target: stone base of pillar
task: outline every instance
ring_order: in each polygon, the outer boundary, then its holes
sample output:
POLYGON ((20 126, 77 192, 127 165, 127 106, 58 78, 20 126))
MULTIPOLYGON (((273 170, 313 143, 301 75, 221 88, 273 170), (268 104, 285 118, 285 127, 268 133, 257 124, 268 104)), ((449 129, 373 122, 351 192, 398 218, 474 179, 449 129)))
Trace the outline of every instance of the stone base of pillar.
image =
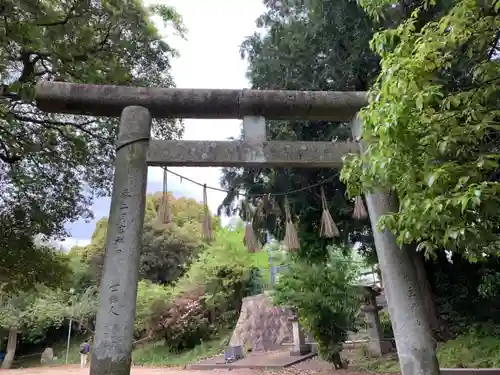
POLYGON ((311 353, 315 353, 315 355, 318 351, 318 348, 317 343, 312 343, 310 344, 309 344, 311 348, 311 353))
POLYGON ((298 347, 294 347, 290 353, 291 356, 300 356, 305 355, 311 353, 311 345, 309 344, 303 344, 298 347))

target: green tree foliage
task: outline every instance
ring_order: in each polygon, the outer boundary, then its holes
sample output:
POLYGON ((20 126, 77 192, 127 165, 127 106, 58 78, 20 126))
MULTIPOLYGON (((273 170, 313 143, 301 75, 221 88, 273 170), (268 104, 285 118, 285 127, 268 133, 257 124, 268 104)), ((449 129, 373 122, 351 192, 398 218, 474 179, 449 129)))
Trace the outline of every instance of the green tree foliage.
POLYGON ((69 287, 74 289, 76 294, 83 292, 89 288, 95 285, 93 281, 93 276, 89 267, 87 263, 83 261, 82 256, 82 251, 85 247, 80 247, 74 246, 67 255, 68 260, 71 271, 71 281, 69 287))
POLYGON ((348 332, 356 329, 356 316, 361 305, 361 291, 355 285, 359 277, 359 270, 353 262, 353 257, 338 255, 349 251, 343 251, 329 247, 329 260, 325 263, 313 263, 302 260, 293 261, 280 276, 273 297, 275 304, 293 308, 297 311, 307 330, 313 334, 319 345, 319 354, 325 359, 334 363, 337 368, 344 368, 340 356, 343 342, 347 340, 348 332))
POLYGON ((477 326, 489 327, 490 333, 497 332, 500 325, 498 294, 500 290, 500 267, 497 256, 490 256, 477 263, 470 263, 464 255, 456 253, 451 257, 451 263, 443 252, 438 252, 434 262, 430 262, 427 266, 436 294, 436 302, 441 314, 447 318, 452 335, 458 335, 468 333, 472 327, 477 326))
POLYGON ((217 306, 223 311, 228 303, 234 306, 238 306, 237 298, 242 299, 244 292, 244 287, 245 281, 249 279, 251 267, 256 266, 255 255, 248 252, 242 241, 244 234, 242 226, 238 226, 235 230, 226 229, 222 229, 217 232, 217 237, 213 243, 199 255, 195 262, 190 267, 188 272, 180 279, 177 285, 181 290, 187 290, 200 287, 205 288, 206 294, 206 298, 211 302, 214 307, 217 306), (233 296, 235 292, 238 296, 233 296))
POLYGON ((351 157, 343 171, 343 179, 348 182, 351 194, 358 194, 361 189, 386 188, 395 190, 400 200, 399 212, 385 217, 380 224, 397 234, 399 243, 418 243, 420 249, 430 253, 435 249, 445 248, 462 252, 473 262, 483 252, 497 253, 499 244, 498 230, 499 192, 498 176, 500 155, 498 151, 500 66, 498 56, 500 18, 498 1, 477 2, 470 0, 460 0, 441 18, 417 29, 416 24, 421 9, 417 9, 412 17, 396 28, 382 31, 375 36, 371 43, 373 48, 381 57, 381 73, 369 96, 369 106, 363 110, 364 129, 363 138, 370 146, 364 157, 351 157))
MULTIPOLYGON (((180 16, 173 8, 166 6, 144 7, 139 0, 125 4, 117 0, 92 1, 66 0, 61 1, 5 0, 0 6, 2 21, 0 25, 0 196, 0 216, 2 232, 9 232, 9 244, 1 243, 1 252, 6 254, 2 266, 15 274, 25 274, 26 266, 19 267, 19 262, 7 263, 7 261, 27 258, 42 260, 44 272, 50 270, 49 259, 44 254, 34 255, 35 248, 27 243, 33 236, 41 233, 50 236, 63 234, 65 221, 91 217, 90 204, 94 197, 108 194, 110 190, 117 123, 116 119, 48 114, 37 109, 33 100, 34 86, 39 81, 60 81, 80 83, 164 86, 169 87, 173 85, 169 62, 177 54, 163 39, 150 21, 151 15, 158 15, 169 29, 184 34, 180 16)), ((181 136, 182 128, 178 122, 163 120, 153 122, 156 137, 175 138, 181 136)))
POLYGON ((0 293, 9 292, 13 290, 28 290, 32 288, 36 285, 42 283, 52 287, 58 287, 68 281, 71 273, 67 258, 63 254, 47 245, 41 244, 36 244, 32 238, 21 233, 22 227, 12 230, 9 228, 1 228, 6 231, 0 231, 0 293))
POLYGON ((263 258, 255 254, 249 254, 242 241, 244 233, 242 225, 233 230, 227 229, 220 229, 217 233, 215 241, 200 253, 187 272, 178 282, 172 292, 172 297, 161 314, 161 318, 158 323, 157 334, 162 334, 168 347, 174 350, 185 350, 209 339, 219 331, 233 327, 239 315, 243 297, 255 293, 255 285, 252 277, 263 258))
POLYGON ((161 316, 172 296, 173 289, 161 285, 155 284, 147 280, 141 280, 138 285, 135 325, 135 334, 136 338, 140 338, 154 335, 157 331, 161 316))
POLYGON ((71 288, 69 292, 69 296, 64 299, 67 301, 65 310, 67 318, 71 318, 76 325, 71 328, 78 330, 76 332, 85 332, 89 331, 93 332, 94 324, 94 319, 97 311, 99 299, 98 298, 98 291, 96 286, 92 285, 85 289, 79 290, 71 288))
POLYGON ((71 318, 75 324, 74 328, 80 331, 88 329, 93 326, 92 322, 96 312, 98 299, 96 289, 91 287, 79 293, 72 290, 51 289, 44 285, 40 284, 28 291, 20 291, 12 293, 0 293, 0 329, 9 332, 9 337, 7 347, 6 361, 2 364, 3 368, 8 368, 12 365, 19 336, 26 342, 36 343, 44 340, 48 329, 59 329, 67 319, 71 318))
POLYGON ((454 0, 444 0, 404 1, 396 2, 389 0, 360 0, 359 4, 371 18, 377 21, 377 25, 387 28, 398 26, 410 18, 414 18, 416 21, 415 25, 417 30, 424 26, 428 22, 441 18, 454 4, 454 0), (416 10, 419 10, 417 15, 416 10))
MULTIPOLYGON (((2 100, 0 111, 1 132, 0 137, 0 166, 2 173, 1 190, 3 198, 2 209, 7 209, 13 222, 23 221, 24 228, 32 233, 54 234, 63 232, 63 221, 89 215, 88 209, 92 196, 109 193, 117 124, 116 120, 46 114, 37 109, 33 101, 33 87, 36 82, 56 80, 81 83, 164 86, 173 86, 173 81, 169 71, 170 61, 177 53, 161 37, 150 21, 150 16, 156 14, 162 17, 167 26, 183 33, 180 16, 170 7, 144 8, 140 1, 133 1, 124 6, 120 1, 85 2, 74 0, 66 0, 56 4, 50 1, 6 0, 0 10, 4 21, 0 27, 1 42, 0 65, 0 96, 2 100)), ((154 131, 157 136, 169 138, 178 137, 181 131, 178 123, 167 121, 155 121, 154 131)))
POLYGON ((190 263, 193 257, 202 245, 198 223, 187 223, 181 227, 174 224, 160 225, 153 221, 146 224, 144 228, 143 241, 141 256, 140 274, 141 278, 164 284, 170 283, 178 279, 185 272, 186 268, 190 263))
MULTIPOLYGON (((176 280, 182 275, 194 256, 202 246, 201 233, 201 224, 203 220, 204 210, 203 205, 193 199, 183 198, 176 199, 170 195, 169 204, 172 215, 172 222, 168 224, 158 223, 157 212, 162 194, 148 195, 147 200, 142 245, 140 269, 140 277, 154 282, 167 284, 176 280)), ((95 230, 92 236, 91 244, 81 251, 83 259, 92 266, 94 280, 99 280, 104 260, 106 235, 108 223, 107 218, 103 218, 97 222, 95 230)))
POLYGON ((10 333, 7 346, 7 351, 4 362, 2 364, 2 368, 10 368, 14 358, 17 344, 18 334, 21 333, 31 337, 32 341, 40 338, 48 327, 60 327, 64 319, 64 309, 60 299, 58 293, 51 290, 45 287, 39 286, 29 292, 20 292, 12 294, 0 294, 0 328, 10 333))
MULTIPOLYGON (((181 196, 182 197, 176 198, 169 192, 169 205, 173 223, 180 227, 189 222, 203 223, 205 212, 204 205, 194 199, 181 196)), ((156 193, 151 196, 154 199, 148 200, 146 211, 146 219, 156 217, 160 204, 162 196, 162 193, 156 193)), ((220 226, 220 219, 217 217, 212 217, 212 221, 214 226, 214 230, 217 230, 220 226)))
MULTIPOLYGON (((315 0, 310 2, 284 1, 266 1, 267 11, 257 20, 260 30, 242 43, 242 54, 249 62, 248 77, 254 89, 326 90, 367 90, 378 71, 378 57, 369 50, 369 41, 372 36, 372 26, 370 20, 356 2, 348 0, 315 0)), ((238 189, 257 194, 283 192, 311 185, 335 175, 339 171, 319 169, 288 169, 250 168, 244 169, 228 168, 223 171, 222 185, 229 190, 238 189)), ((319 225, 322 211, 319 187, 288 196, 294 218, 299 218, 298 229, 303 248, 300 252, 303 256, 327 259, 326 245, 332 241, 319 238, 319 225)), ((298 140, 316 141, 347 140, 350 136, 348 125, 324 121, 296 121, 267 121, 267 137, 273 140, 298 140)), ((332 215, 341 232, 340 242, 361 241, 369 247, 372 240, 368 222, 357 222, 351 219, 353 205, 345 198, 345 188, 336 175, 324 186, 332 215)), ((282 224, 271 214, 264 225, 278 238, 282 238, 284 233, 282 224)), ((235 194, 229 194, 223 205, 228 212, 234 209, 235 194)))

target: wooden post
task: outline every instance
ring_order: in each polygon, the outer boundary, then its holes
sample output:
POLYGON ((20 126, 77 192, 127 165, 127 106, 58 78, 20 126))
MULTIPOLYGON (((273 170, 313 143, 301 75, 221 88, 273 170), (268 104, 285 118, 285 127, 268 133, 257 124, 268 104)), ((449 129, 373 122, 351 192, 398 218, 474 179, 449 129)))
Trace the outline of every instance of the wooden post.
POLYGON ((147 174, 147 156, 150 133, 151 117, 149 111, 143 107, 132 106, 124 109, 121 117, 117 145, 114 180, 106 244, 106 254, 100 288, 100 299, 97 317, 91 364, 90 375, 130 375, 132 349, 140 255, 146 196, 147 174))
MULTIPOLYGON (((381 231, 376 227, 381 216, 399 211, 393 195, 380 191, 365 194, 375 245, 384 283, 384 287, 398 354, 402 375, 439 375, 440 371, 436 355, 436 344, 431 333, 420 287, 418 281, 415 268, 409 252, 401 250, 391 232, 387 230, 381 231)), ((353 121, 352 132, 354 139, 359 140, 361 153, 365 153, 366 147, 361 140, 362 132, 362 122, 358 115, 353 121)))

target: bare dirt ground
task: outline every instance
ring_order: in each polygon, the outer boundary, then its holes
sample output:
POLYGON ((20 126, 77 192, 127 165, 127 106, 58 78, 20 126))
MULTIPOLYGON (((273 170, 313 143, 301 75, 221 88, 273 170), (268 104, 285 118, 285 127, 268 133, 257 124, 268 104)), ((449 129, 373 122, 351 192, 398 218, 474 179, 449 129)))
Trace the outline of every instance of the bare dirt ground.
MULTIPOLYGON (((347 370, 333 371, 335 370, 320 368, 316 369, 306 368, 310 366, 303 366, 304 368, 298 366, 279 370, 265 371, 246 369, 235 369, 229 370, 225 369, 215 370, 189 370, 182 368, 167 368, 133 367, 130 375, 208 375, 212 374, 239 375, 371 375, 366 373, 352 372, 347 370)), ((70 366, 43 367, 35 368, 9 370, 0 370, 0 375, 89 375, 89 368, 81 369, 75 364, 70 366)))
MULTIPOLYGON (((73 366, 67 366, 45 367, 21 369, 9 370, 0 370, 0 374, 5 375, 89 375, 89 368, 83 369, 76 365, 73 366)), ((192 370, 185 370, 181 368, 159 368, 137 367, 133 367, 131 374, 136 375, 205 375, 223 373, 228 373, 228 370, 213 370, 208 371, 192 370)), ((230 375, 255 375, 260 373, 260 371, 240 369, 230 370, 230 375)))
MULTIPOLYGON (((316 358, 298 364, 294 366, 283 369, 271 370, 231 369, 205 370, 191 370, 180 367, 176 368, 144 367, 133 367, 130 375, 229 375, 375 375, 356 371, 351 369, 345 370, 333 370, 331 365, 316 358)), ((82 369, 77 365, 68 365, 66 366, 42 367, 8 370, 0 370, 0 375, 89 375, 89 368, 82 369)), ((396 374, 376 374, 379 375, 398 375, 396 374)))

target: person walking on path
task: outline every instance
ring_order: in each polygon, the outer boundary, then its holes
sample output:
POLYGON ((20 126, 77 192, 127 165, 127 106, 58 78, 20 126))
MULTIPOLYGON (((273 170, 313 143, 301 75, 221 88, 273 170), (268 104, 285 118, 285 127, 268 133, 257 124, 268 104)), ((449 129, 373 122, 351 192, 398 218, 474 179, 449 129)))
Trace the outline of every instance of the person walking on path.
POLYGON ((90 350, 90 346, 87 339, 81 344, 80 348, 81 368, 85 368, 87 364, 88 357, 90 350))

